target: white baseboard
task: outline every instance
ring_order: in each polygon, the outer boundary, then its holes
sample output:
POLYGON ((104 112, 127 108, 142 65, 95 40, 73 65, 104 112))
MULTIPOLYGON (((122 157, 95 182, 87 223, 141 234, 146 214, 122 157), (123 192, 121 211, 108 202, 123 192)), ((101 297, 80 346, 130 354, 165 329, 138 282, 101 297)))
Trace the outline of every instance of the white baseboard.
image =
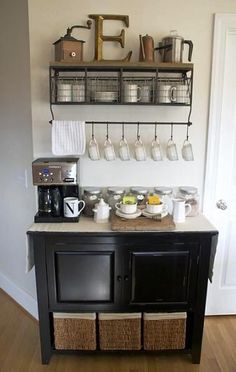
POLYGON ((18 303, 28 312, 35 318, 38 319, 38 314, 37 301, 31 296, 23 290, 20 288, 12 281, 3 274, 0 271, 0 288, 1 288, 18 303))

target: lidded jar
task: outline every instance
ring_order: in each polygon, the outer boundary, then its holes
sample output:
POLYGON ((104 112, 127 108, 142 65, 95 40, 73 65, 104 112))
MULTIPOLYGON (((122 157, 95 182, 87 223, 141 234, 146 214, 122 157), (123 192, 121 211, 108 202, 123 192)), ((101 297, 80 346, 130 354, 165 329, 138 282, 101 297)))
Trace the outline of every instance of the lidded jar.
POLYGON ((159 186, 154 188, 154 193, 159 195, 161 199, 162 202, 166 204, 167 208, 169 214, 172 214, 173 210, 173 200, 172 202, 173 194, 173 190, 171 187, 163 186, 159 186))
POLYGON ((131 194, 135 195, 137 199, 137 204, 140 205, 146 205, 148 194, 148 190, 144 187, 131 187, 130 190, 131 194))
POLYGON ((84 215, 88 217, 93 217, 94 213, 93 210, 95 206, 95 204, 99 202, 99 201, 102 197, 102 191, 100 188, 92 187, 85 187, 84 190, 83 197, 82 197, 85 202, 84 215))
POLYGON ((200 203, 199 200, 200 198, 198 194, 198 190, 196 187, 188 186, 180 186, 178 196, 184 199, 185 199, 186 202, 191 205, 192 209, 189 215, 187 216, 195 216, 199 214, 199 207, 200 203))
POLYGON ((115 210, 115 204, 122 201, 123 197, 125 193, 125 190, 121 187, 108 187, 107 190, 105 201, 106 199, 106 201, 112 209, 113 210, 115 210))

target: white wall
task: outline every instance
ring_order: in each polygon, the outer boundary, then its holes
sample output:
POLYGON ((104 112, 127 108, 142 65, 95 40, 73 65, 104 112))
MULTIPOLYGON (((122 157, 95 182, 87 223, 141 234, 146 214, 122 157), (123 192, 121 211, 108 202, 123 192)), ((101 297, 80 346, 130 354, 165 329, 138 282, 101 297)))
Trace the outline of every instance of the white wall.
POLYGON ((34 273, 25 274, 25 264, 26 232, 33 220, 35 208, 35 198, 31 178, 31 163, 33 154, 32 141, 32 127, 30 93, 30 71, 29 48, 28 21, 27 0, 0 0, 0 48, 1 52, 0 65, 0 156, 0 193, 1 197, 0 206, 0 286, 19 302, 35 313, 36 308, 34 298, 36 298, 34 273))
MULTIPOLYGON (((207 123, 213 25, 213 15, 217 12, 236 12, 236 4, 234 0, 199 0, 180 0, 176 2, 168 0, 150 0, 145 3, 140 0, 132 0, 125 2, 118 2, 114 0, 87 1, 69 0, 65 3, 61 0, 42 1, 30 0, 29 5, 32 91, 33 131, 34 156, 51 155, 50 134, 50 127, 47 123, 50 118, 48 99, 48 63, 54 59, 54 48, 51 44, 65 34, 66 28, 75 24, 85 24, 89 13, 120 14, 128 14, 130 19, 130 27, 125 29, 126 35, 125 50, 121 49, 117 43, 105 43, 105 58, 114 59, 122 58, 129 50, 133 50, 132 61, 138 61, 139 43, 138 35, 147 33, 153 37, 156 45, 171 30, 176 29, 180 35, 193 41, 194 47, 193 56, 194 70, 194 89, 192 118, 193 125, 190 130, 190 138, 193 144, 195 155, 195 162, 189 163, 182 160, 175 162, 163 161, 163 163, 155 162, 150 159, 143 163, 134 161, 124 162, 117 160, 113 162, 92 162, 86 155, 81 160, 81 185, 144 185, 148 186, 164 184, 169 185, 191 184, 199 187, 201 194, 203 186, 207 123)), ((162 120, 180 120, 187 121, 188 109, 180 108, 113 106, 83 106, 58 108, 54 106, 55 118, 60 119, 105 120, 145 120, 149 121, 162 120)), ((84 47, 84 60, 92 60, 94 52, 94 29, 90 31, 84 30, 76 30, 73 35, 78 38, 86 40, 84 47)), ((105 21, 105 33, 118 34, 123 26, 120 22, 105 21)), ((146 127, 140 129, 145 143, 148 147, 154 134, 154 128, 146 127)), ((185 136, 185 128, 177 128, 174 132, 179 151, 185 136)), ((162 127, 159 132, 163 148, 168 139, 170 130, 162 127)), ((118 144, 120 137, 120 131, 117 127, 110 130, 113 141, 118 144)), ((96 135, 102 144, 105 137, 105 126, 97 128, 96 135)), ((133 143, 135 139, 135 128, 128 128, 127 135, 129 141, 133 143)))

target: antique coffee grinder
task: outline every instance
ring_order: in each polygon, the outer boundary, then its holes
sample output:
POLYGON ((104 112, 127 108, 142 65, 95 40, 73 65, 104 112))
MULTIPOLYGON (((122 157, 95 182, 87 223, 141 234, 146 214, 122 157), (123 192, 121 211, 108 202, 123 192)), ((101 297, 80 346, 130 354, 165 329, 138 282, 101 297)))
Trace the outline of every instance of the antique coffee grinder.
POLYGON ((87 26, 85 26, 75 25, 69 28, 67 28, 67 33, 62 37, 54 43, 55 47, 55 61, 62 62, 82 62, 83 60, 83 45, 84 41, 82 40, 78 40, 75 38, 71 36, 71 34, 74 28, 78 28, 91 29, 91 27, 92 21, 88 20, 87 22, 87 26))

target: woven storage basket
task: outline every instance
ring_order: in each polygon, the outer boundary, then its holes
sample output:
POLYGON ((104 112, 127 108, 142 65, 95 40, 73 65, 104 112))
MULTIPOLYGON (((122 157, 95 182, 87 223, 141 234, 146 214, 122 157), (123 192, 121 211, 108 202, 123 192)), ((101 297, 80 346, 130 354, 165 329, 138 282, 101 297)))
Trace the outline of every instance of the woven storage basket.
POLYGON ((113 314, 99 314, 99 334, 100 350, 141 350, 141 313, 117 314, 113 314))
POLYGON ((144 321, 143 333, 144 345, 144 350, 162 350, 183 349, 185 348, 186 328, 186 313, 144 313, 143 317, 144 321))
POLYGON ((73 314, 75 313, 53 313, 54 323, 54 333, 55 347, 56 349, 73 350, 96 350, 96 313, 73 314))

